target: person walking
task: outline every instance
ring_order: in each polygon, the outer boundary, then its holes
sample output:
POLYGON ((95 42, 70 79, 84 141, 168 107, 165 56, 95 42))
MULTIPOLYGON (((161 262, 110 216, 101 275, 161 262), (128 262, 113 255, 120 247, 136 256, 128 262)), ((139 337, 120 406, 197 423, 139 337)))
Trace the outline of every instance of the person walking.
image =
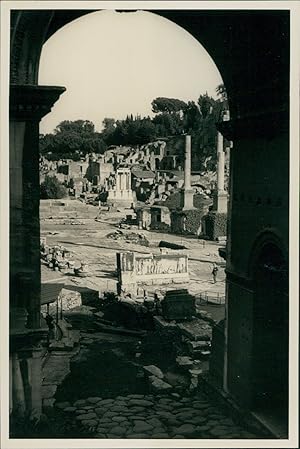
POLYGON ((213 279, 213 283, 216 283, 217 282, 217 278, 218 268, 216 264, 214 264, 213 267, 212 273, 213 279))

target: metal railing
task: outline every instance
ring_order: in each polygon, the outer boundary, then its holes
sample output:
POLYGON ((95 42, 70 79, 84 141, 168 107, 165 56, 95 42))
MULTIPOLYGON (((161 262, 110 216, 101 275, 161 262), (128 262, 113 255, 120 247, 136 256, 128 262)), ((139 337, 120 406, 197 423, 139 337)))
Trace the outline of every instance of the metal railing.
POLYGON ((196 295, 196 304, 199 305, 207 304, 214 305, 224 305, 225 303, 225 296, 223 293, 210 291, 205 291, 196 295))

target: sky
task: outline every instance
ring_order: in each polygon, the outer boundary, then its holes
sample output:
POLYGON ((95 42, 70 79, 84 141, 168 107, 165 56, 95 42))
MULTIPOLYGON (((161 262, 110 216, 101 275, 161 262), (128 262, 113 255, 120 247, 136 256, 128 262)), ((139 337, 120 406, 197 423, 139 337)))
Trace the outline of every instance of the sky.
POLYGON ((109 10, 88 14, 68 24, 56 32, 43 46, 39 71, 39 84, 48 85, 65 86, 67 89, 54 106, 51 112, 41 120, 40 133, 50 133, 62 120, 75 120, 79 119, 90 120, 95 124, 96 130, 101 131, 103 118, 107 117, 122 119, 129 114, 145 116, 153 116, 151 109, 151 101, 157 97, 177 98, 186 101, 192 100, 197 101, 199 95, 206 92, 210 95, 216 97, 216 87, 223 81, 211 57, 195 38, 182 28, 170 21, 150 12, 140 11, 129 13, 119 13, 109 10))

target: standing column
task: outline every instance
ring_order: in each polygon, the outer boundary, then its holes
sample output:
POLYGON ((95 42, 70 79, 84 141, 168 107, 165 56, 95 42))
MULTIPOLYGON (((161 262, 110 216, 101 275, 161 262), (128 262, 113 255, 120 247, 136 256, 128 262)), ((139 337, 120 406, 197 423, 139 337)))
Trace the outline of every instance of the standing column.
POLYGON ((190 189, 191 185, 190 177, 191 175, 191 136, 186 134, 185 139, 185 160, 184 179, 184 186, 186 190, 190 189))
POLYGON ((183 191, 183 205, 182 209, 185 210, 189 210, 194 208, 193 203, 193 197, 194 193, 191 187, 191 136, 186 134, 185 139, 185 154, 184 177, 184 187, 182 193, 183 191))
POLYGON ((39 180, 39 123, 42 117, 48 113, 65 88, 61 87, 18 85, 11 85, 10 92, 10 214, 10 303, 11 327, 21 326, 16 321, 16 316, 20 317, 22 310, 26 309, 28 313, 27 328, 38 328, 40 316, 40 235, 39 212, 40 191, 39 180))
POLYGON ((217 188, 218 192, 224 192, 225 170, 225 154, 223 148, 223 138, 222 134, 218 131, 218 135, 217 156, 217 188))
MULTIPOLYGON (((225 162, 224 141, 223 136, 218 130, 217 137, 217 187, 214 193, 214 199, 213 208, 215 212, 222 213, 227 213, 227 193, 225 190, 225 162)), ((223 121, 229 121, 229 111, 224 111, 223 116, 223 121)))

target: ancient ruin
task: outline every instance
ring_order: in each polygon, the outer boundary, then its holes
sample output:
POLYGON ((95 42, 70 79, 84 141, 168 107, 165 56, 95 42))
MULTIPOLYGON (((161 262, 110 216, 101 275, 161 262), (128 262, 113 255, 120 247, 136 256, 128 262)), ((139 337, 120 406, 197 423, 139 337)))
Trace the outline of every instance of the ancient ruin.
POLYGON ((180 254, 161 254, 157 255, 149 254, 138 254, 131 252, 133 253, 117 253, 118 286, 119 292, 137 294, 137 290, 139 285, 153 286, 157 285, 175 283, 183 283, 188 282, 189 278, 188 267, 188 256, 180 254))

